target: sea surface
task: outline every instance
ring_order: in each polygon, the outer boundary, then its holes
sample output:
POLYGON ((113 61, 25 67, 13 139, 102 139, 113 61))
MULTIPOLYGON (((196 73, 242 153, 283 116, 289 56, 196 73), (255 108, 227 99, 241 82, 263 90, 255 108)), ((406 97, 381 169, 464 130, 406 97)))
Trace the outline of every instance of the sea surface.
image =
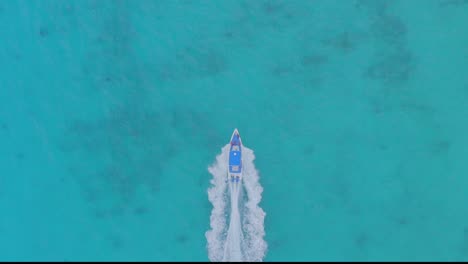
POLYGON ((263 261, 335 261, 339 260, 390 261, 468 261, 468 0, 162 0, 2 0, 0 4, 0 261, 209 261, 206 232, 210 229, 210 215, 214 205, 207 198, 212 176, 208 170, 229 140, 234 129, 238 128, 244 144, 256 155, 254 162, 263 191, 259 205, 265 213, 264 228, 267 248, 263 261))

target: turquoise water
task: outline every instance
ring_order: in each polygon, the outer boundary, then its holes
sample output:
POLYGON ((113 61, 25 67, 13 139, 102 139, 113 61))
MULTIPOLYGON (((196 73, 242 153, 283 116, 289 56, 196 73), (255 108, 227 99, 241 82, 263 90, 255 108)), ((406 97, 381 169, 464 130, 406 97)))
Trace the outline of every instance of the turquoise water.
POLYGON ((0 3, 0 260, 107 260, 208 261, 205 232, 209 229, 212 205, 207 197, 211 176, 207 170, 237 127, 245 144, 256 153, 255 163, 264 191, 260 205, 265 212, 265 237, 268 247, 264 261, 345 260, 468 260, 468 167, 466 159, 468 152, 468 0, 358 1, 300 0, 210 1, 204 0, 104 1, 13 0, 0 3))

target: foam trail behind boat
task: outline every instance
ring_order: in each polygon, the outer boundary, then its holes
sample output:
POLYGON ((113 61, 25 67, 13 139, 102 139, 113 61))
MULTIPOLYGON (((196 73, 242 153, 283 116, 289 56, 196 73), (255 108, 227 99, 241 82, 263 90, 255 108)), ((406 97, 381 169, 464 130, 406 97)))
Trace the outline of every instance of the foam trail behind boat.
POLYGON ((213 206, 210 221, 211 229, 206 232, 208 255, 209 259, 214 262, 225 261, 262 261, 266 253, 267 248, 267 244, 263 238, 265 234, 264 229, 264 221, 265 213, 258 205, 261 200, 261 196, 263 189, 259 182, 259 177, 253 162, 255 158, 253 151, 243 146, 243 152, 242 150, 244 170, 242 180, 237 189, 230 189, 230 185, 226 182, 226 178, 229 149, 229 144, 222 148, 221 154, 217 156, 213 165, 208 168, 213 177, 211 181, 211 186, 208 190, 208 197, 213 206))

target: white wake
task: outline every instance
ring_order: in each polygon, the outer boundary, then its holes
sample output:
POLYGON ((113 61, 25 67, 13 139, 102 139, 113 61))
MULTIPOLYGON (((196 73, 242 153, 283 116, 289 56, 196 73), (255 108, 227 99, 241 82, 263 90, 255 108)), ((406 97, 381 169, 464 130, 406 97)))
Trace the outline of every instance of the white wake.
POLYGON ((243 173, 242 179, 238 186, 226 182, 227 176, 229 149, 229 144, 222 148, 221 154, 217 156, 213 165, 207 169, 212 175, 211 186, 208 190, 209 200, 213 206, 210 222, 211 229, 206 232, 206 234, 209 260, 213 262, 228 261, 262 261, 266 253, 267 248, 267 244, 264 239, 264 223, 265 213, 258 205, 261 200, 261 196, 263 189, 259 182, 259 176, 253 162, 255 158, 253 151, 243 146, 242 150, 243 162, 243 173))

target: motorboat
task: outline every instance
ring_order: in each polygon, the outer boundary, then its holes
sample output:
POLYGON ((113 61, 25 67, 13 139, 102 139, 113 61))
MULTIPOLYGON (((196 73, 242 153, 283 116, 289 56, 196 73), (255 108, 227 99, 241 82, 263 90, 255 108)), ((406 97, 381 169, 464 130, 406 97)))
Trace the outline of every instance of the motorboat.
POLYGON ((230 144, 229 154, 228 175, 228 181, 232 182, 233 183, 238 183, 241 181, 242 177, 243 164, 242 163, 242 142, 240 136, 240 135, 237 129, 235 129, 231 137, 230 144))

